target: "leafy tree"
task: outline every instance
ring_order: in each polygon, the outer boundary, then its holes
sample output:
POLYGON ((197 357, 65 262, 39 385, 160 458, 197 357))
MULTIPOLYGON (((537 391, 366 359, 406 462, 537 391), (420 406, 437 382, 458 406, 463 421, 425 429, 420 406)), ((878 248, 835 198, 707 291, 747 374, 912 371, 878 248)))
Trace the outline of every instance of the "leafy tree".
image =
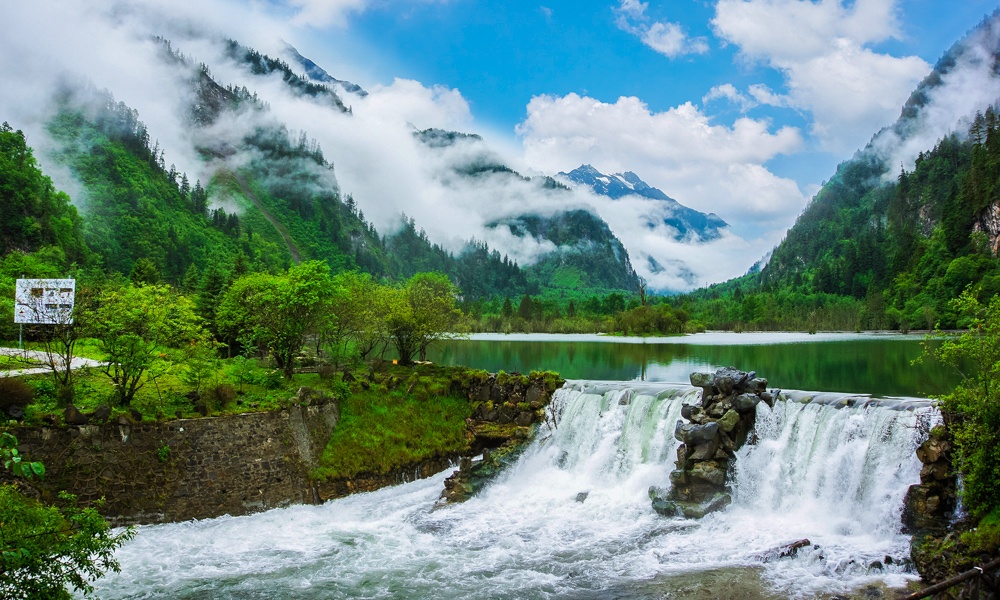
POLYGON ((310 261, 290 268, 284 275, 273 275, 261 273, 251 274, 238 279, 224 294, 217 312, 217 321, 221 331, 229 333, 245 344, 256 345, 269 351, 286 378, 292 378, 295 356, 303 347, 307 334, 317 332, 329 311, 334 291, 328 264, 320 261, 310 261))
MULTIPOLYGON (((114 556, 114 551, 135 535, 132 528, 115 534, 95 508, 78 508, 74 496, 64 493, 60 494, 61 507, 47 505, 23 495, 15 484, 2 484, 0 488, 0 597, 46 600, 71 598, 70 589, 88 594, 93 591, 92 581, 100 577, 108 570, 119 572, 120 567, 114 556)), ((44 475, 42 463, 23 461, 17 450, 17 439, 9 433, 0 433, 0 462, 17 477, 26 478, 44 475)))
POLYGON ((938 398, 949 424, 956 448, 955 464, 963 475, 963 500, 967 511, 976 519, 1000 508, 1000 487, 996 486, 1000 478, 1000 297, 994 296, 984 306, 972 289, 968 289, 950 304, 967 319, 968 329, 957 338, 947 338, 932 354, 942 362, 958 370, 963 375, 963 381, 953 392, 938 398))
POLYGON ((103 371, 115 385, 116 399, 121 406, 129 405, 136 392, 144 385, 143 375, 155 362, 168 359, 164 351, 168 348, 183 348, 204 342, 207 337, 194 310, 193 303, 185 297, 174 294, 168 286, 153 285, 139 286, 126 285, 121 287, 109 287, 101 292, 94 305, 86 315, 101 349, 107 355, 103 371))
POLYGON ((400 292, 401 301, 394 303, 389 320, 389 330, 401 364, 411 364, 415 355, 425 360, 427 347, 435 341, 445 338, 454 333, 460 322, 461 314, 456 305, 457 290, 445 274, 438 273, 420 273, 411 278, 400 292))
POLYGON ((324 326, 324 338, 333 355, 339 357, 345 352, 347 344, 352 344, 354 355, 363 360, 370 356, 383 353, 389 342, 388 318, 392 310, 393 303, 398 300, 398 295, 393 289, 377 284, 369 275, 355 272, 346 272, 337 275, 334 279, 335 292, 332 297, 332 307, 324 326))

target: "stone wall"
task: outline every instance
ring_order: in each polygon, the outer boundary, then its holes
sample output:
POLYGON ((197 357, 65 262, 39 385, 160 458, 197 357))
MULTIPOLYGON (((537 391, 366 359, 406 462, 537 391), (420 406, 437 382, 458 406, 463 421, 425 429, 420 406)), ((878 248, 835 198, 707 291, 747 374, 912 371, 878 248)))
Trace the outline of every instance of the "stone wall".
POLYGON ((22 453, 45 464, 48 470, 39 487, 42 496, 53 500, 58 490, 71 491, 86 503, 106 498, 101 512, 118 524, 171 522, 225 515, 241 515, 277 507, 315 501, 317 495, 308 477, 339 419, 338 405, 327 397, 299 394, 301 401, 282 411, 174 421, 133 423, 124 418, 115 423, 59 427, 23 427, 16 431, 22 453))
MULTIPOLYGON (((113 424, 94 417, 79 419, 79 424, 54 427, 21 427, 15 431, 23 454, 46 465, 47 472, 38 489, 43 499, 54 500, 61 489, 76 494, 84 504, 105 498, 101 512, 116 524, 157 523, 246 514, 294 504, 313 503, 429 477, 459 462, 461 455, 440 456, 416 464, 402 465, 388 474, 362 474, 350 479, 315 483, 309 477, 333 432, 339 417, 339 406, 329 397, 303 387, 286 410, 160 422, 134 422, 123 416, 113 424)), ((477 374, 471 378, 453 381, 452 393, 463 395, 472 403, 473 417, 468 421, 469 453, 474 455, 514 439, 527 439, 530 426, 544 417, 544 407, 563 380, 551 374, 535 377, 512 374, 477 374)))

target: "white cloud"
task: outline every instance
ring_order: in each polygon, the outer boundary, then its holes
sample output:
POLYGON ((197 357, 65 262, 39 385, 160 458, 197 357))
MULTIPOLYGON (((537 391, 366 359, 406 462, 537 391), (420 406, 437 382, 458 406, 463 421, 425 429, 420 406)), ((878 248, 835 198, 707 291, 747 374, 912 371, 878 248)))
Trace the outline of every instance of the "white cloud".
POLYGON ((736 105, 744 112, 757 105, 756 100, 741 93, 730 82, 712 87, 708 93, 702 97, 702 103, 706 104, 716 100, 724 99, 736 105))
POLYGON ((687 54, 702 54, 708 51, 708 44, 704 38, 690 38, 679 23, 653 21, 645 14, 649 3, 636 0, 621 0, 619 6, 613 8, 616 18, 615 22, 620 29, 638 37, 643 44, 657 52, 670 58, 674 58, 687 54))
POLYGON ((800 132, 796 128, 784 127, 772 132, 765 121, 739 118, 730 126, 713 124, 710 118, 689 102, 656 114, 637 98, 622 97, 613 105, 573 94, 562 97, 537 96, 528 104, 528 117, 518 127, 528 162, 548 172, 571 169, 588 162, 603 172, 634 171, 647 181, 688 206, 704 212, 715 212, 731 223, 738 234, 758 237, 762 232, 788 227, 806 201, 795 181, 776 176, 763 166, 769 159, 798 150, 802 144, 800 132))
POLYGON ((363 12, 371 0, 288 0, 288 4, 297 11, 292 21, 297 25, 319 28, 331 25, 346 26, 349 15, 363 12))
POLYGON ((814 118, 813 131, 824 149, 836 152, 848 152, 864 144, 874 131, 893 121, 913 87, 931 68, 917 56, 897 57, 875 52, 865 46, 900 36, 897 15, 897 0, 818 0, 719 0, 712 23, 719 37, 739 47, 741 54, 749 60, 760 60, 782 72, 786 79, 787 95, 776 95, 760 86, 748 92, 759 102, 808 110, 814 118))
POLYGON ((329 26, 344 27, 348 25, 351 16, 363 13, 372 6, 387 7, 396 11, 407 6, 447 2, 449 0, 393 0, 378 2, 374 0, 284 0, 293 11, 291 23, 297 26, 321 29, 329 26))

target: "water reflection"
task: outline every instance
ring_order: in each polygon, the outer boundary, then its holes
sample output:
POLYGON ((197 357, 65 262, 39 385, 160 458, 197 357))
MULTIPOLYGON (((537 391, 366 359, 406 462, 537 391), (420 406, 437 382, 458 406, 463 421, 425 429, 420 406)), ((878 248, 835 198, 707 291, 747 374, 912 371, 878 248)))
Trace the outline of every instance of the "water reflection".
POLYGON ((759 338, 734 336, 719 343, 684 343, 687 338, 642 343, 611 341, 595 341, 591 338, 575 339, 571 336, 522 338, 513 341, 499 338, 449 341, 432 348, 429 359, 443 364, 462 365, 494 371, 553 370, 570 379, 637 380, 687 382, 690 372, 728 366, 755 371, 768 378, 772 386, 794 389, 924 397, 947 392, 958 380, 956 373, 934 362, 913 366, 912 361, 922 354, 921 339, 856 335, 822 338, 827 341, 798 341, 802 336, 788 337, 794 343, 781 343, 781 337, 773 335, 763 344, 759 338))

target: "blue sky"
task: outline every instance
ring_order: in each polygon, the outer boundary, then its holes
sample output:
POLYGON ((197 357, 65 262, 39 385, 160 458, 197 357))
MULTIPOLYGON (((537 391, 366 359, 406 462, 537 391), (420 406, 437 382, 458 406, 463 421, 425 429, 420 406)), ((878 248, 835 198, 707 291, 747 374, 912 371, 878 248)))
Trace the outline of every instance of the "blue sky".
MULTIPOLYGON (((70 76, 113 91, 116 98, 135 108, 171 162, 194 178, 210 179, 212 167, 200 159, 184 116, 189 108, 177 90, 188 84, 190 73, 164 63, 152 36, 167 36, 179 50, 206 64, 223 85, 247 85, 271 106, 267 117, 316 139, 333 165, 340 190, 351 194, 381 232, 392 232, 403 213, 415 219, 433 241, 458 252, 470 237, 483 240, 526 265, 546 251, 545 241, 506 237, 486 224, 528 211, 543 214, 584 206, 605 219, 633 257, 637 269, 659 290, 691 286, 680 269, 664 274, 650 267, 644 255, 662 265, 683 263, 701 285, 738 276, 777 244, 833 169, 898 117, 902 104, 944 51, 997 7, 1000 0, 647 0, 504 2, 496 0, 271 0, 36 0, 0 3, 0 18, 19 25, 0 39, 0 106, 5 118, 28 131, 35 145, 44 145, 49 94, 70 76), (455 182, 453 166, 494 153, 523 174, 556 174, 588 162, 607 174, 629 170, 690 208, 717 214, 732 225, 720 239, 705 243, 673 240, 671 233, 647 228, 656 207, 641 201, 612 201, 580 190, 552 195, 506 181, 462 185, 455 182), (286 56, 285 39, 337 77, 363 85, 369 96, 344 95, 354 111, 348 116, 292 94, 279 77, 257 77, 222 53, 220 41, 231 37, 272 55, 286 56), (436 127, 483 134, 485 142, 434 154, 413 140, 413 128, 436 127)), ((962 119, 1000 98, 1000 81, 989 62, 969 58, 935 92, 918 133, 885 150, 892 164, 905 163, 963 124, 962 119)), ((211 135, 236 135, 254 123, 235 119, 211 135)), ((78 198, 73 178, 53 171, 58 183, 78 198)), ((981 40, 991 51, 1000 46, 1000 31, 991 31, 981 40)))
MULTIPOLYGON (((777 175, 793 178, 804 188, 828 178, 836 164, 866 142, 875 129, 857 134, 831 147, 808 135, 813 116, 807 108, 760 105, 743 110, 736 104, 722 100, 702 100, 714 86, 729 84, 740 90, 761 83, 778 92, 785 91, 786 77, 765 59, 747 57, 736 43, 721 38, 712 23, 717 3, 704 0, 676 0, 645 3, 642 19, 632 19, 636 27, 660 22, 678 24, 687 36, 703 41, 706 51, 669 57, 642 43, 638 34, 618 26, 622 3, 603 0, 524 2, 453 0, 445 2, 386 2, 347 6, 339 22, 305 26, 305 44, 319 53, 329 52, 364 67, 365 77, 389 83, 395 76, 457 89, 468 102, 477 126, 516 139, 515 127, 525 119, 528 102, 537 95, 563 96, 573 93, 613 104, 620 96, 637 96, 655 113, 690 101, 702 107, 715 123, 727 124, 742 116, 768 120, 775 128, 788 125, 806 132, 803 146, 794 153, 777 155, 764 163, 777 175)), ((998 6, 994 0, 943 1, 939 0, 911 0, 890 3, 896 22, 894 35, 863 45, 871 51, 896 57, 917 56, 932 65, 949 46, 998 6)), ((843 2, 847 11, 857 2, 843 2)))

